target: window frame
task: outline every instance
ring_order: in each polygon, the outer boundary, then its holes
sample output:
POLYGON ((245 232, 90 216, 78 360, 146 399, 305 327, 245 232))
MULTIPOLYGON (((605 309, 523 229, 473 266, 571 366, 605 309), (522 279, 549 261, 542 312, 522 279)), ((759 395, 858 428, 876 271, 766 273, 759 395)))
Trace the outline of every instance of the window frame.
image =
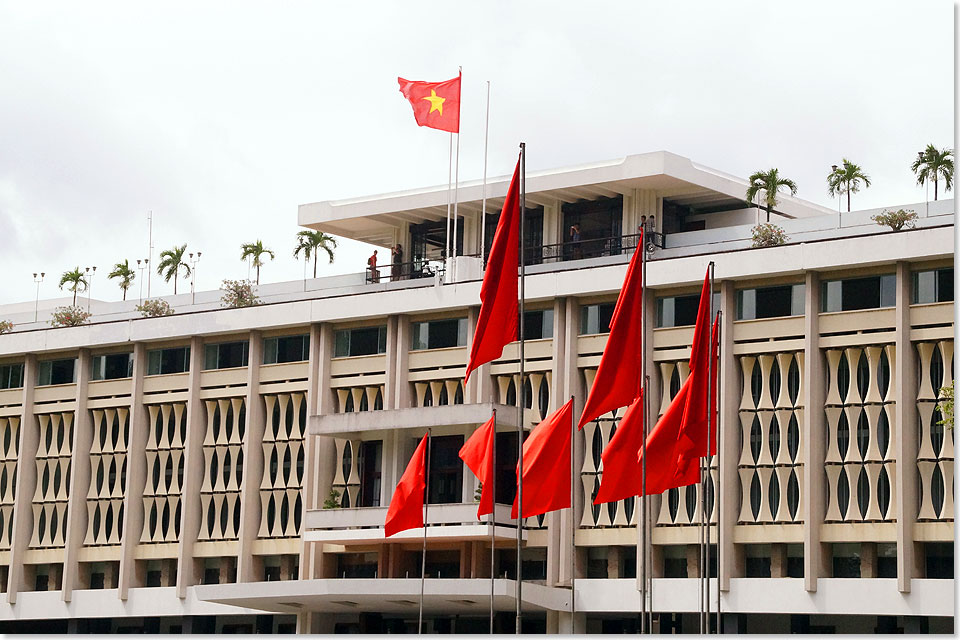
POLYGON ((203 371, 221 370, 230 369, 237 369, 245 367, 249 365, 249 340, 238 340, 204 344, 204 354, 203 371), (221 352, 223 346, 241 345, 241 364, 237 365, 224 366, 221 359, 224 357, 221 352), (210 367, 212 359, 215 359, 215 365, 210 367))
POLYGON ((375 325, 334 330, 333 343, 334 358, 364 357, 365 356, 382 355, 386 353, 387 331, 387 324, 375 325), (373 353, 353 354, 353 336, 355 331, 371 331, 378 330, 377 347, 377 351, 373 353), (343 353, 341 346, 346 343, 346 353, 343 353), (340 339, 346 337, 345 343, 340 339))
POLYGON ((262 343, 262 364, 266 365, 304 362, 309 360, 310 338, 310 333, 299 334, 280 336, 274 336, 263 338, 262 343), (299 359, 282 360, 279 359, 280 350, 279 346, 281 340, 292 340, 299 339, 302 341, 301 346, 301 356, 299 359))
POLYGON ((437 349, 460 348, 466 347, 468 329, 466 317, 455 317, 411 322, 411 334, 410 351, 424 351, 437 349), (434 346, 430 344, 430 326, 437 323, 445 323, 448 322, 457 322, 457 343, 454 345, 434 346))

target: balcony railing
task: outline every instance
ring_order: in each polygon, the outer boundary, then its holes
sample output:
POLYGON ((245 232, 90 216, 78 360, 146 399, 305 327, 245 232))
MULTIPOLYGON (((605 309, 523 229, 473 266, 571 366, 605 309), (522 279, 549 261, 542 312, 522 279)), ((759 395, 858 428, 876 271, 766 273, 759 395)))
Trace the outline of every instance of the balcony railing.
POLYGON ((405 280, 410 280, 439 277, 443 278, 445 270, 444 262, 437 260, 422 260, 413 262, 399 263, 392 263, 384 265, 378 265, 377 269, 366 268, 366 283, 395 282, 405 280))

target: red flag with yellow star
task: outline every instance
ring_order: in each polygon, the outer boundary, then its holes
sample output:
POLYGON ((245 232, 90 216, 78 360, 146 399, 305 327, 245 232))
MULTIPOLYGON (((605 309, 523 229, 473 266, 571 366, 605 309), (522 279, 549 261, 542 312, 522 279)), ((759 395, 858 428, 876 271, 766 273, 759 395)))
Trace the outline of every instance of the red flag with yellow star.
POLYGON ((398 77, 401 92, 411 105, 418 125, 455 133, 459 133, 461 75, 456 78, 441 82, 431 82, 411 81, 398 77))

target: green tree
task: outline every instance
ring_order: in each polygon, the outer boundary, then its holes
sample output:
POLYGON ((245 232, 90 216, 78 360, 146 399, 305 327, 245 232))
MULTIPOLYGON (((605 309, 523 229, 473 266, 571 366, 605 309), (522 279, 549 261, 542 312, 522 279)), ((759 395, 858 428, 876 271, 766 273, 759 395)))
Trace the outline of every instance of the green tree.
POLYGON ((67 284, 67 289, 73 293, 73 306, 76 306, 76 299, 78 291, 84 291, 88 288, 89 284, 83 272, 77 266, 74 270, 65 272, 62 275, 59 284, 61 291, 67 284))
POLYGON ((123 293, 123 299, 125 302, 127 290, 132 286, 135 276, 135 272, 130 268, 128 258, 121 263, 116 263, 115 268, 107 275, 108 279, 119 278, 119 285, 123 293))
POLYGON ((940 178, 944 179, 946 191, 952 190, 954 167, 953 150, 949 149, 938 150, 933 144, 928 144, 925 150, 918 153, 918 157, 911 166, 912 171, 917 175, 918 184, 923 185, 929 180, 934 181, 934 200, 938 199, 938 183, 940 178))
POLYGON ((787 178, 780 178, 778 168, 772 168, 767 171, 758 171, 751 175, 748 180, 749 184, 745 196, 748 202, 753 203, 759 192, 764 191, 764 208, 766 212, 766 221, 769 222, 771 212, 778 204, 777 194, 781 188, 788 189, 791 195, 796 195, 797 189, 795 182, 787 178))
POLYGON ((302 252, 306 260, 313 258, 313 278, 317 278, 317 255, 321 250, 325 251, 329 259, 329 263, 333 264, 334 258, 334 254, 333 249, 337 248, 337 240, 332 236, 316 230, 304 230, 297 233, 297 245, 292 255, 297 259, 302 252))
POLYGON ((174 295, 177 295, 177 281, 180 276, 181 269, 184 270, 184 277, 189 277, 191 273, 190 265, 184 260, 187 245, 183 244, 161 252, 160 255, 160 262, 157 268, 157 273, 164 277, 165 282, 169 282, 173 278, 174 286, 174 295))
POLYGON ((831 197, 838 196, 845 193, 847 197, 847 209, 849 213, 851 209, 851 203, 850 194, 859 192, 861 185, 865 187, 871 187, 870 177, 865 174, 860 166, 850 162, 847 158, 843 158, 842 162, 842 166, 835 167, 827 177, 828 187, 828 192, 831 197))
POLYGON ((260 268, 264 263, 263 256, 267 254, 272 261, 276 256, 272 250, 265 248, 260 240, 253 243, 245 243, 241 245, 242 253, 241 260, 245 260, 250 256, 252 259, 252 264, 256 269, 256 284, 259 285, 260 268))

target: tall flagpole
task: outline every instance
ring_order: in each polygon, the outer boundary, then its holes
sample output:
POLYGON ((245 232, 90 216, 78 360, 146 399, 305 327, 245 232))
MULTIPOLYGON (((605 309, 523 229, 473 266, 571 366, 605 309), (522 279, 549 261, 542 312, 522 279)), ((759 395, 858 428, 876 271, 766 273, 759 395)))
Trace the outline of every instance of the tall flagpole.
POLYGON ((451 255, 451 242, 450 238, 451 226, 451 205, 452 201, 451 197, 452 181, 453 151, 453 133, 449 133, 448 158, 448 179, 447 202, 446 231, 446 245, 444 259, 445 266, 451 255))
POLYGON ((493 423, 494 435, 491 450, 491 455, 493 462, 493 473, 490 479, 490 489, 492 496, 491 529, 491 539, 490 537, 491 550, 490 571, 491 575, 490 586, 490 608, 489 612, 490 630, 490 634, 494 634, 494 621, 495 613, 494 609, 495 587, 495 548, 496 508, 497 504, 496 487, 496 475, 497 471, 496 458, 496 407, 493 410, 493 423))
MULTIPOLYGON (((570 497, 571 501, 570 510, 571 536, 571 571, 570 575, 571 597, 571 629, 575 632, 576 597, 575 584, 576 562, 576 527, 574 480, 576 475, 575 468, 575 439, 577 430, 575 418, 576 412, 571 410, 570 470, 571 472, 571 486, 570 497)), ((570 395, 571 403, 574 399, 574 395, 570 395)))
MULTIPOLYGON (((460 127, 458 123, 458 128, 456 136, 456 156, 454 190, 453 227, 453 236, 452 240, 453 248, 453 257, 456 258, 457 256, 458 206, 459 167, 460 137, 460 127)), ((459 74, 461 78, 460 88, 461 92, 461 103, 462 101, 462 67, 459 67, 459 74)), ((454 272, 457 270, 454 265, 454 272)), ((458 103, 458 110, 460 108, 458 103)))
POLYGON ((484 149, 483 176, 482 201, 481 223, 480 225, 481 233, 480 254, 482 269, 485 262, 485 223, 487 190, 487 170, 488 148, 489 123, 490 101, 490 82, 488 79, 487 84, 486 115, 485 124, 484 149))
POLYGON ((707 434, 706 469, 705 482, 702 488, 703 500, 703 514, 702 519, 705 523, 705 579, 704 583, 705 633, 710 633, 710 611, 711 607, 710 594, 710 534, 712 527, 710 515, 707 511, 708 486, 712 488, 712 444, 713 412, 710 407, 713 396, 713 341, 712 322, 714 318, 713 305, 713 297, 715 264, 712 260, 709 264, 709 309, 708 372, 707 421, 706 419, 707 434))
POLYGON ((519 259, 520 278, 519 279, 519 374, 517 398, 518 404, 518 456, 517 525, 516 580, 516 609, 515 634, 521 634, 522 572, 522 561, 521 557, 523 512, 523 450, 525 394, 525 338, 524 334, 525 324, 525 258, 524 243, 525 209, 525 142, 520 142, 520 203, 519 238, 520 242, 519 259))
POLYGON ((647 515, 646 477, 647 397, 647 384, 645 371, 646 331, 646 315, 642 298, 646 295, 646 259, 645 230, 641 229, 640 240, 637 250, 641 251, 641 337, 640 342, 641 346, 640 363, 641 361, 640 392, 642 396, 642 414, 641 425, 642 435, 640 517, 641 529, 640 534, 641 544, 640 553, 642 558, 640 575, 641 585, 641 619, 640 630, 642 634, 649 631, 647 624, 647 573, 648 569, 647 552, 647 515))
MULTIPOLYGON (((719 387, 721 378, 719 374, 719 356, 717 362, 718 375, 716 388, 714 392, 717 396, 716 400, 718 411, 715 417, 716 421, 717 443, 717 476, 715 496, 717 519, 717 556, 718 572, 717 597, 716 601, 717 607, 717 616, 716 633, 721 634, 721 591, 720 587, 721 575, 721 537, 722 533, 721 520, 722 511, 721 506, 722 495, 720 482, 721 464, 720 424, 719 415, 719 387)), ((718 328, 718 335, 717 354, 719 354, 719 340, 721 328, 720 321, 722 317, 722 310, 718 310, 715 315, 718 328)), ((711 337, 711 361, 714 355, 711 337)))
POLYGON ((425 472, 426 472, 424 509, 424 519, 422 549, 421 566, 421 574, 420 597, 418 623, 418 634, 422 634, 423 617, 426 551, 428 516, 429 494, 430 468, 430 455, 432 444, 431 429, 428 428, 427 435, 427 446, 425 472))

